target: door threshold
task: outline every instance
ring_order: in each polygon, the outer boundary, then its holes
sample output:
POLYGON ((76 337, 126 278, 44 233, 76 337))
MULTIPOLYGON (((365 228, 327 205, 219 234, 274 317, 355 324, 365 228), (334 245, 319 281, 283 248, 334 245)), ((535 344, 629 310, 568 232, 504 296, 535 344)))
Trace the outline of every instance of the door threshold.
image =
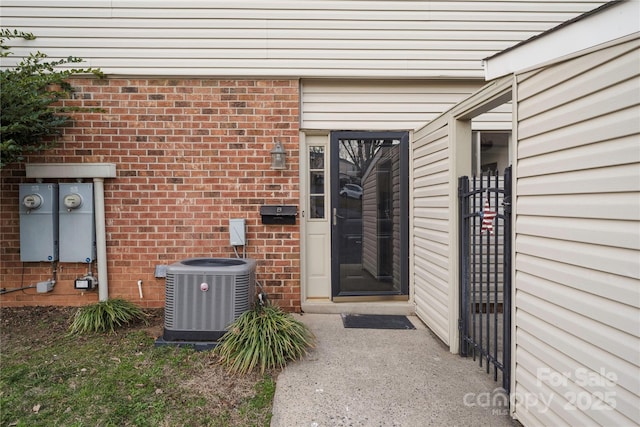
POLYGON ((408 301, 409 298, 408 295, 357 295, 351 296, 336 296, 331 300, 335 303, 354 302, 367 302, 390 301, 408 301))
POLYGON ((336 303, 328 299, 324 300, 310 300, 301 303, 302 311, 306 313, 323 314, 339 314, 343 313, 360 314, 364 314, 415 315, 415 305, 412 301, 408 301, 405 295, 404 301, 395 301, 389 300, 379 301, 362 301, 358 302, 352 301, 336 303))

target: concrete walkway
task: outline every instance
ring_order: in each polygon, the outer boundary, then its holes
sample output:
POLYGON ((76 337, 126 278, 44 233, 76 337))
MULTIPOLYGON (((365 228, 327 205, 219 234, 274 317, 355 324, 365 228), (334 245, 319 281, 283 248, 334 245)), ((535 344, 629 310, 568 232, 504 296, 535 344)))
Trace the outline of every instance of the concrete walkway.
POLYGON ((447 349, 416 317, 408 316, 417 330, 391 330, 345 329, 340 314, 306 314, 296 317, 305 323, 317 337, 317 346, 301 361, 292 363, 278 376, 273 408, 272 427, 389 426, 514 426, 518 424, 510 419, 497 388, 491 377, 474 362, 449 353, 447 349))

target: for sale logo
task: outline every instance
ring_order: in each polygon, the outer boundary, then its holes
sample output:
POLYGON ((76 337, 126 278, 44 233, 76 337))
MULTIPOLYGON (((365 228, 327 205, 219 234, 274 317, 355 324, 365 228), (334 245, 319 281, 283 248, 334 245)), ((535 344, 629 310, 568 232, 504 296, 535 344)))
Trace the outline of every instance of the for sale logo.
POLYGON ((536 378, 536 384, 539 388, 544 383, 559 391, 565 401, 563 405, 563 410, 612 410, 616 408, 615 392, 613 389, 617 383, 618 377, 616 373, 608 371, 604 368, 600 368, 598 372, 583 368, 579 368, 572 371, 557 372, 549 368, 538 368, 536 378), (585 388, 593 390, 594 391, 585 391, 585 388), (571 387, 570 383, 574 385, 579 387, 571 387))
POLYGON ((614 389, 618 379, 617 374, 602 368, 598 371, 594 371, 584 368, 578 368, 572 371, 557 372, 549 368, 539 368, 536 373, 536 389, 524 391, 516 391, 507 395, 503 388, 497 388, 492 391, 477 393, 468 393, 464 395, 463 402, 465 406, 490 408, 493 415, 508 415, 509 407, 513 408, 517 406, 523 410, 543 413, 547 412, 555 400, 565 410, 578 410, 582 411, 597 410, 610 411, 616 408, 616 397, 614 389))

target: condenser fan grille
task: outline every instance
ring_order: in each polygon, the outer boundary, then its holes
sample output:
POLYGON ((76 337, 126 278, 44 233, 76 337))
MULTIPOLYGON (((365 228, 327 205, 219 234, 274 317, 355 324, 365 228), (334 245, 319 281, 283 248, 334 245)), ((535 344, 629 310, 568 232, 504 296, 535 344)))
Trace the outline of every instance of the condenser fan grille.
POLYGON ((175 282, 174 274, 168 273, 166 276, 165 303, 165 327, 173 327, 174 325, 175 300, 174 296, 175 290, 174 286, 175 282))
POLYGON ((250 289, 251 291, 251 279, 250 275, 245 275, 244 277, 238 276, 235 283, 236 289, 236 302, 235 307, 234 318, 239 317, 243 312, 248 310, 251 306, 250 289))

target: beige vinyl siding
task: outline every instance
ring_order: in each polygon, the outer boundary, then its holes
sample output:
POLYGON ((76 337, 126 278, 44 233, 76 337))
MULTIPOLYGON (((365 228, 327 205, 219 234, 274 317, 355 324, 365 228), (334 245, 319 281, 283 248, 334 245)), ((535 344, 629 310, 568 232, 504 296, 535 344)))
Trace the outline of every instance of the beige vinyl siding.
POLYGON ((393 194, 391 218, 393 218, 391 238, 393 239, 392 256, 392 267, 394 270, 393 278, 395 290, 401 290, 401 275, 395 273, 405 261, 401 258, 402 252, 402 232, 401 234, 402 224, 408 219, 395 212, 402 212, 402 207, 400 198, 402 181, 401 177, 403 173, 400 166, 400 154, 399 150, 392 155, 391 173, 392 177, 392 196, 393 194))
MULTIPOLYGON (((448 344, 453 351, 457 351, 456 325, 451 323, 458 318, 456 301, 458 297, 457 226, 457 177, 471 174, 472 133, 469 129, 467 144, 454 142, 451 135, 456 127, 450 120, 478 102, 466 96, 465 100, 415 132, 411 146, 412 170, 411 206, 412 224, 412 255, 414 294, 417 315, 444 343, 448 344)), ((502 130, 510 129, 512 123, 511 102, 475 116, 469 125, 473 130, 487 126, 491 129, 502 130)), ((511 80, 497 82, 498 87, 511 87, 511 80)), ((485 87, 483 91, 491 91, 495 83, 485 87)), ((483 201, 478 200, 476 206, 481 207, 483 201)))
POLYGON ((53 57, 79 56, 86 59, 88 65, 102 68, 105 73, 127 75, 287 77, 424 78, 481 78, 483 74, 480 60, 600 5, 603 1, 497 2, 438 1, 364 1, 292 0, 272 2, 257 0, 202 0, 172 1, 128 0, 117 1, 37 0, 4 0, 0 9, 3 27, 33 32, 39 39, 25 43, 17 41, 15 60, 37 48, 53 57))
POLYGON ((446 344, 450 344, 449 320, 450 276, 450 263, 449 259, 451 236, 449 232, 450 228, 449 195, 450 190, 449 173, 449 156, 447 126, 428 133, 424 128, 415 133, 412 145, 413 157, 413 190, 411 196, 413 200, 413 266, 414 295, 417 316, 446 344))
POLYGON ((472 123, 472 129, 475 131, 511 131, 512 127, 512 110, 513 108, 511 102, 503 104, 490 111, 473 118, 472 123))
POLYGON ((400 151, 392 150, 380 150, 371 164, 375 166, 367 170, 362 177, 363 193, 362 205, 364 226, 362 239, 363 253, 363 268, 374 277, 380 279, 392 278, 394 290, 400 290, 401 284, 398 270, 401 263, 401 216, 396 213, 401 210, 400 195, 401 176, 400 169, 400 151), (384 257, 391 257, 391 263, 384 262, 384 257), (388 212, 384 212, 384 207, 388 207, 388 212), (385 200, 390 195, 393 199, 385 200), (381 188, 386 184, 388 188, 381 188))
MULTIPOLYGON (((376 278, 378 277, 379 247, 378 224, 378 207, 377 166, 366 171, 362 178, 363 197, 362 198, 362 220, 363 224, 362 237, 362 262, 364 270, 376 278)), ((378 155, 372 163, 376 165, 384 160, 378 155)), ((378 154, 382 153, 379 150, 378 154)))
POLYGON ((553 401, 547 412, 541 403, 528 408, 516 406, 516 415, 524 425, 637 425, 640 421, 640 351, 640 241, 638 232, 640 225, 640 122, 638 115, 640 104, 640 40, 636 39, 517 76, 518 122, 515 240, 515 344, 515 396, 539 396, 553 401), (577 370, 615 375, 613 384, 589 384, 581 380, 577 370), (554 386, 542 372, 569 373, 566 383, 554 386), (570 411, 573 396, 580 398, 584 408, 570 411))
MULTIPOLYGON (((301 89, 302 105, 302 129, 376 130, 411 130, 422 126, 466 97, 482 86, 482 82, 434 81, 407 80, 397 81, 374 80, 303 80, 301 89)), ((489 118, 496 121, 503 120, 504 116, 497 114, 489 118)), ((511 125, 510 117, 504 123, 511 125)))

